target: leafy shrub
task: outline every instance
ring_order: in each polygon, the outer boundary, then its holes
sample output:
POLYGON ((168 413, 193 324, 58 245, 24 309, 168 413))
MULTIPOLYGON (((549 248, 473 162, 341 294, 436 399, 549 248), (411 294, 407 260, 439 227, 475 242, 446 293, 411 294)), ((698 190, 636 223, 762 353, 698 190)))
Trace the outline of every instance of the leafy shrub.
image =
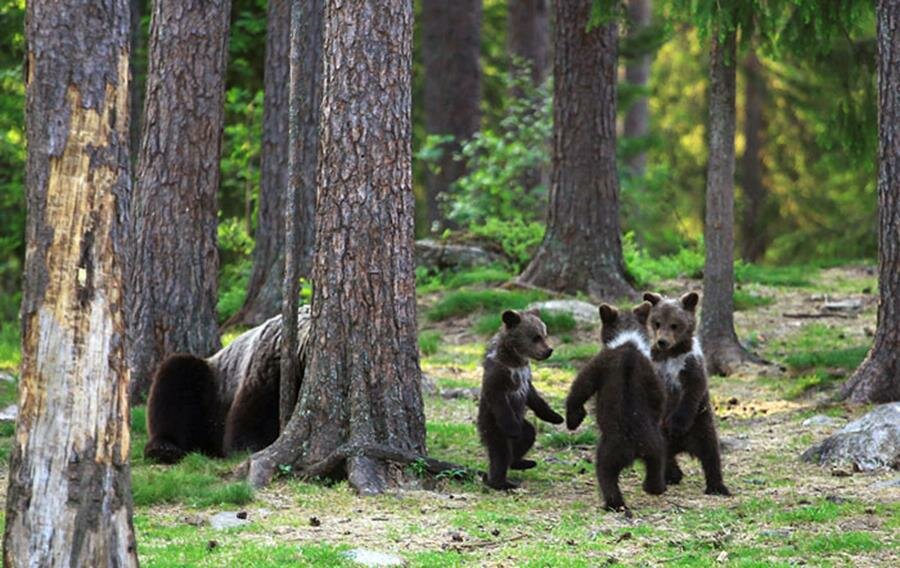
POLYGON ((702 277, 705 260, 705 254, 702 244, 696 247, 683 247, 673 254, 653 258, 635 242, 634 232, 627 232, 623 238, 623 252, 626 268, 638 287, 649 287, 663 280, 678 278, 698 278, 702 277))
POLYGON ((529 304, 544 298, 544 294, 539 291, 511 291, 500 289, 472 290, 467 289, 462 289, 447 294, 426 314, 431 321, 439 321, 454 317, 464 316, 477 311, 493 311, 499 313, 506 309, 523 309, 529 304))
POLYGON ((442 340, 442 336, 440 332, 435 330, 427 330, 419 333, 418 339, 420 351, 423 356, 429 356, 436 353, 442 340))

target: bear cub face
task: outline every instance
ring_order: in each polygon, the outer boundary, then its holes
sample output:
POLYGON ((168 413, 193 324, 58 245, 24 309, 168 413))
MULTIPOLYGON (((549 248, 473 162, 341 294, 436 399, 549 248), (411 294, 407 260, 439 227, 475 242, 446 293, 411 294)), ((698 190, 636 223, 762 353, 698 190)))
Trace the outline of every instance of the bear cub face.
POLYGON ((522 365, 527 364, 527 359, 545 360, 551 356, 553 352, 547 341, 547 329, 545 323, 540 319, 538 310, 532 310, 521 312, 513 310, 507 310, 501 315, 504 326, 499 335, 498 342, 510 355, 514 355, 519 358, 522 365))
POLYGON ((651 345, 655 352, 662 354, 678 351, 689 351, 692 347, 692 341, 696 328, 696 309, 699 299, 698 293, 692 292, 685 294, 678 299, 672 299, 664 298, 658 294, 647 292, 643 297, 652 307, 649 311, 647 325, 651 345))

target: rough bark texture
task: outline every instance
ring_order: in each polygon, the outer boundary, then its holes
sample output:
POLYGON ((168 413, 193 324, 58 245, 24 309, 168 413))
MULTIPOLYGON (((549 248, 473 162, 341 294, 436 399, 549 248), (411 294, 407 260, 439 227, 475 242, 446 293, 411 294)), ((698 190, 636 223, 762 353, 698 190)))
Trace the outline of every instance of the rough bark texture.
POLYGON ((130 118, 129 149, 130 158, 133 163, 139 152, 141 134, 143 93, 143 82, 138 80, 146 66, 144 61, 139 61, 143 39, 141 21, 142 11, 145 7, 145 2, 141 0, 129 0, 131 12, 130 31, 130 118))
POLYGON ((465 164, 452 158, 459 151, 460 143, 473 136, 479 130, 481 89, 480 51, 482 0, 427 0, 422 4, 422 46, 425 71, 424 100, 425 129, 428 135, 450 135, 454 140, 444 144, 442 157, 435 166, 435 171, 429 171, 426 181, 426 203, 429 228, 439 227, 443 220, 438 199, 465 171, 465 164))
POLYGON ((854 402, 884 402, 900 400, 900 242, 897 237, 900 232, 900 3, 896 0, 877 0, 877 11, 879 139, 878 163, 879 235, 879 292, 878 323, 873 347, 868 356, 844 386, 842 395, 854 402))
POLYGON ((263 134, 261 152, 259 202, 252 271, 248 282, 246 298, 242 307, 225 324, 257 325, 280 311, 284 268, 284 236, 285 196, 288 180, 288 103, 290 28, 292 0, 271 0, 268 5, 264 86, 263 134))
POLYGON ((363 494, 376 493, 397 482, 402 470, 374 453, 377 447, 390 447, 406 455, 422 455, 425 451, 425 428, 416 337, 411 160, 410 94, 412 7, 407 0, 346 2, 325 1, 323 89, 318 200, 317 206, 310 362, 305 371, 296 410, 278 441, 250 458, 249 481, 257 487, 269 481, 277 464, 292 464, 299 473, 316 463, 325 464, 316 474, 347 475, 351 484, 363 494))
POLYGON ((592 0, 575 0, 555 3, 554 97, 553 169, 546 236, 539 250, 521 278, 525 283, 566 292, 586 291, 597 299, 614 300, 635 295, 625 276, 620 235, 619 210, 619 188, 616 167, 616 110, 617 24, 613 23, 587 31, 586 24, 590 19, 592 0))
POLYGON ((546 0, 509 0, 508 5, 507 36, 508 51, 510 55, 523 61, 529 65, 533 85, 541 85, 546 78, 549 62, 550 49, 549 24, 549 12, 546 0))
POLYGON ((708 370, 712 374, 730 374, 739 363, 752 358, 739 343, 734 329, 733 310, 734 275, 733 270, 734 245, 735 97, 736 64, 735 33, 730 31, 722 40, 715 31, 711 33, 709 127, 709 155, 706 194, 705 244, 706 248, 701 319, 701 338, 708 370))
POLYGON ((86 10, 82 3, 68 0, 32 0, 27 6, 27 191, 28 213, 24 295, 22 307, 23 355, 18 417, 10 467, 3 552, 5 566, 137 566, 131 502, 128 378, 125 356, 123 249, 131 187, 129 156, 129 46, 130 12, 128 0, 105 0, 86 10))
POLYGON ((134 248, 128 283, 133 293, 127 302, 132 401, 145 395, 152 372, 165 355, 174 352, 186 352, 205 357, 220 348, 216 313, 218 256, 217 243, 217 195, 220 174, 219 163, 223 122, 224 81, 230 6, 230 0, 158 0, 154 5, 151 23, 144 127, 133 208, 134 224, 134 248))
POLYGON ((744 60, 743 67, 745 79, 744 126, 745 149, 741 161, 741 183, 743 196, 741 226, 741 255, 744 260, 754 262, 762 258, 768 245, 763 217, 766 204, 767 192, 763 182, 764 166, 762 158, 763 140, 765 129, 764 107, 765 103, 765 85, 763 75, 763 68, 756 54, 751 51, 744 60))
MULTIPOLYGON (((647 135, 649 131, 649 114, 648 97, 642 96, 636 100, 628 110, 625 117, 623 134, 627 138, 639 138, 647 135)), ((625 75, 626 82, 639 87, 645 87, 649 79, 651 64, 651 57, 648 53, 633 59, 626 64, 625 75)), ((652 13, 652 5, 651 0, 628 0, 628 17, 633 30, 637 32, 650 25, 652 13)), ((646 167, 646 152, 642 151, 629 157, 627 161, 627 167, 636 175, 643 175, 646 167)))

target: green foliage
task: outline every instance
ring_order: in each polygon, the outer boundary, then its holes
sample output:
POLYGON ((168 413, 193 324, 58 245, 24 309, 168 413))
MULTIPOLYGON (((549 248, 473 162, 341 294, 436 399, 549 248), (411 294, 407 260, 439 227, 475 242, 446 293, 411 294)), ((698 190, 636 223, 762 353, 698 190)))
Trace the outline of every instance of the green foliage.
POLYGON ((417 292, 421 294, 427 294, 443 290, 475 286, 499 284, 510 280, 515 276, 505 268, 498 265, 462 269, 457 271, 446 271, 434 272, 421 265, 416 270, 417 292))
POLYGON ((788 287, 806 287, 811 285, 811 281, 816 278, 818 271, 817 267, 803 265, 785 266, 765 266, 746 263, 739 261, 735 263, 735 280, 740 283, 759 284, 767 286, 788 287))
POLYGON ((222 143, 220 197, 220 215, 226 219, 234 218, 243 219, 248 233, 256 223, 256 210, 260 181, 260 158, 262 135, 263 93, 261 90, 252 92, 240 87, 232 87, 226 93, 225 105, 226 119, 222 143))
POLYGON ((436 353, 442 341, 442 334, 436 330, 425 330, 419 333, 418 338, 420 352, 424 356, 430 356, 436 353))
POLYGON ((630 232, 624 235, 623 242, 623 253, 627 271, 632 277, 638 287, 648 287, 662 280, 681 278, 701 278, 704 266, 704 253, 701 245, 695 248, 687 247, 681 248, 673 254, 654 257, 636 244, 634 233, 630 232))
POLYGON ((486 289, 482 290, 462 289, 447 294, 431 309, 427 313, 428 320, 439 321, 454 317, 462 317, 477 311, 493 311, 499 313, 507 309, 523 309, 529 304, 544 298, 545 294, 539 291, 512 291, 501 289, 486 289))
POLYGON ((20 328, 18 322, 14 321, 8 322, 4 322, 0 321, 0 370, 17 371, 19 367, 21 360, 20 328))
POLYGON ((536 221, 526 221, 522 219, 502 219, 493 217, 485 220, 483 224, 476 224, 470 225, 469 230, 472 235, 484 239, 497 245, 512 261, 515 266, 521 268, 527 263, 543 239, 545 228, 543 223, 536 221))

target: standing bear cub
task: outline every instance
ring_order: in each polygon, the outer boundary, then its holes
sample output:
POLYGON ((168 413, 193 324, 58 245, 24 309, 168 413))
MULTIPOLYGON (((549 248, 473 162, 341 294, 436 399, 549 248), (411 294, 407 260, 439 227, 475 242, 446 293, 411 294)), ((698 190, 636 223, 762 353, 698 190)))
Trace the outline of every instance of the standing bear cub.
POLYGON ((646 475, 642 486, 648 494, 658 495, 665 492, 664 468, 666 453, 666 446, 661 427, 665 405, 665 389, 650 361, 650 348, 646 330, 646 321, 651 305, 645 302, 627 313, 603 303, 599 308, 602 324, 601 336, 604 347, 579 373, 571 386, 566 402, 567 428, 575 430, 586 416, 584 404, 596 394, 596 420, 601 434, 595 462, 597 479, 607 510, 624 510, 625 504, 618 483, 620 472, 639 458, 646 464, 646 475))
POLYGON ((658 294, 648 292, 642 297, 652 305, 648 319, 648 330, 651 340, 653 364, 665 383, 667 391, 667 402, 664 426, 667 442, 666 482, 677 485, 684 476, 676 460, 678 454, 687 452, 700 460, 704 473, 706 482, 706 495, 731 495, 723 480, 719 444, 709 395, 705 363, 699 339, 695 337, 696 321, 695 311, 700 297, 694 292, 688 293, 677 299, 664 298, 658 294))
POLYGON ((563 423, 563 418, 553 410, 534 388, 531 379, 530 359, 545 360, 553 353, 547 342, 547 330, 536 311, 520 312, 508 309, 502 314, 503 328, 491 341, 483 365, 484 370, 478 412, 478 428, 481 440, 488 452, 489 468, 486 483, 489 487, 500 490, 514 489, 518 486, 507 479, 508 469, 524 470, 536 467, 536 461, 523 458, 535 442, 535 429, 524 417, 527 405, 542 420, 555 424, 563 423))

